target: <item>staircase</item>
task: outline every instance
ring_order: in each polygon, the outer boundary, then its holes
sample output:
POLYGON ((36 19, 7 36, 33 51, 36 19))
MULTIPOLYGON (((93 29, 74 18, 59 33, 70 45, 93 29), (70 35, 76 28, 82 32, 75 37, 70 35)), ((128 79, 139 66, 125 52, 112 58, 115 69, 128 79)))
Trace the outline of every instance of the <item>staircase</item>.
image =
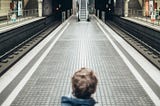
POLYGON ((80 4, 79 7, 80 5, 79 10, 79 17, 80 21, 86 21, 88 18, 88 0, 80 0, 79 3, 80 4))

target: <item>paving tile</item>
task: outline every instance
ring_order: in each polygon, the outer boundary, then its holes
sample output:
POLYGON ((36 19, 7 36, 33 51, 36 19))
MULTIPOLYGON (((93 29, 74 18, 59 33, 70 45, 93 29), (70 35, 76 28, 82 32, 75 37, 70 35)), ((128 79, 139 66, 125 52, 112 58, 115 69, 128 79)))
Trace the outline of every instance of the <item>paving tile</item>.
POLYGON ((71 92, 71 77, 76 70, 82 67, 86 67, 90 68, 94 70, 98 78, 98 87, 96 93, 92 96, 97 100, 98 104, 95 106, 155 106, 144 90, 132 74, 121 58, 107 39, 101 31, 96 24, 94 20, 90 22, 83 22, 83 23, 72 20, 70 25, 68 29, 64 32, 62 36, 41 64, 33 75, 19 94, 16 98, 12 104, 12 106, 60 106, 60 102, 61 96, 65 95, 69 95, 71 92))

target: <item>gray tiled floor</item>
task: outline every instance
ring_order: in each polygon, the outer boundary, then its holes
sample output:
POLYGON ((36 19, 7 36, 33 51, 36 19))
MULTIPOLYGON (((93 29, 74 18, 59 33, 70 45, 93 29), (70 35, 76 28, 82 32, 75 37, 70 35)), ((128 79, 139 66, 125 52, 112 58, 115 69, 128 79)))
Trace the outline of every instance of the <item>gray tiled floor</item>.
POLYGON ((95 21, 93 20, 90 22, 79 22, 79 23, 72 19, 71 24, 68 29, 64 32, 62 36, 41 64, 28 82, 19 94, 12 104, 12 106, 43 106, 47 105, 54 106, 60 106, 60 99, 62 95, 68 95, 71 91, 71 83, 70 79, 74 72, 78 69, 82 67, 88 67, 95 70, 99 81, 97 90, 94 96, 98 102, 99 106, 154 106, 153 102, 150 99, 138 82, 115 50, 107 39, 101 31, 96 25, 95 21))

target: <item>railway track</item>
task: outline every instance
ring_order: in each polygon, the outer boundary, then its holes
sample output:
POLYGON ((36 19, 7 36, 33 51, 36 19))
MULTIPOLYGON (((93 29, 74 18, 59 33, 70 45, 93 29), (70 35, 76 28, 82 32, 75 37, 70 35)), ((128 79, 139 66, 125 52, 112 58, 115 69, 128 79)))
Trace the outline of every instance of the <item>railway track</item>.
MULTIPOLYGON (((135 36, 135 33, 130 33, 133 31, 134 27, 127 27, 127 31, 123 26, 122 27, 120 23, 122 22, 118 21, 120 22, 118 24, 112 21, 108 21, 105 23, 109 26, 119 35, 125 40, 138 51, 144 56, 152 63, 158 68, 160 69, 160 52, 154 48, 149 45, 154 45, 155 41, 154 40, 151 42, 149 42, 153 44, 150 44, 141 39, 141 37, 139 38, 136 37, 138 36, 143 36, 143 39, 146 39, 145 36, 141 35, 142 32, 139 30, 138 29, 135 36)), ((126 25, 128 25, 127 22, 126 25)), ((145 32, 142 33, 145 34, 145 32)), ((148 36, 147 34, 146 36, 148 36)))
POLYGON ((27 39, 15 47, 11 50, 5 53, 4 55, 0 56, 0 76, 1 76, 12 66, 19 60, 27 53, 39 43, 46 37, 57 27, 60 25, 60 22, 57 21, 55 22, 49 26, 40 31, 31 37, 27 39))

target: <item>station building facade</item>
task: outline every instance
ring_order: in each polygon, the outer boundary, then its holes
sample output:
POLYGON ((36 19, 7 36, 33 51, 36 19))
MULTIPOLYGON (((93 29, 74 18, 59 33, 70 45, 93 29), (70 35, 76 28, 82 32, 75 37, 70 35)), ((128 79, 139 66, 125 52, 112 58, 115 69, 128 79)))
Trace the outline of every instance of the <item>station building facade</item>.
POLYGON ((0 0, 0 17, 5 16, 6 16, 11 13, 13 13, 13 12, 17 14, 17 16, 20 16, 24 13, 21 11, 25 10, 34 9, 38 9, 38 0, 0 0))
POLYGON ((11 17, 9 15, 13 14, 14 12, 17 16, 21 16, 22 14, 22 12, 24 8, 23 9, 24 4, 24 0, 0 0, 0 17, 11 17))
MULTIPOLYGON (((141 11, 143 12, 143 16, 149 16, 153 13, 158 12, 160 11, 160 0, 107 0, 109 3, 110 1, 114 2, 114 13, 117 15, 124 15, 125 17, 126 12, 131 10, 132 12, 135 11, 141 11)), ((21 15, 20 11, 30 9, 38 9, 38 1, 40 0, 0 0, 0 17, 3 16, 7 16, 9 12, 16 11, 17 11, 17 15, 21 15)), ((52 14, 54 9, 50 9, 50 8, 52 4, 54 5, 58 4, 59 7, 63 7, 67 8, 66 6, 63 6, 64 2, 68 3, 67 0, 42 0, 43 2, 43 6, 44 10, 43 11, 44 15, 47 15, 52 14), (62 5, 59 5, 60 4, 62 5)), ((100 7, 102 7, 107 8, 105 4, 105 3, 102 2, 102 3, 100 7)), ((101 2, 100 0, 91 0, 89 1, 94 1, 101 2)), ((56 7, 58 6, 54 6, 52 7, 56 7)), ((71 0, 74 1, 75 1, 76 0, 71 0)), ((103 0, 104 1, 106 2, 107 1, 103 0)), ((76 2, 72 2, 74 3, 76 2)), ((93 11, 93 8, 92 9, 93 11)))

